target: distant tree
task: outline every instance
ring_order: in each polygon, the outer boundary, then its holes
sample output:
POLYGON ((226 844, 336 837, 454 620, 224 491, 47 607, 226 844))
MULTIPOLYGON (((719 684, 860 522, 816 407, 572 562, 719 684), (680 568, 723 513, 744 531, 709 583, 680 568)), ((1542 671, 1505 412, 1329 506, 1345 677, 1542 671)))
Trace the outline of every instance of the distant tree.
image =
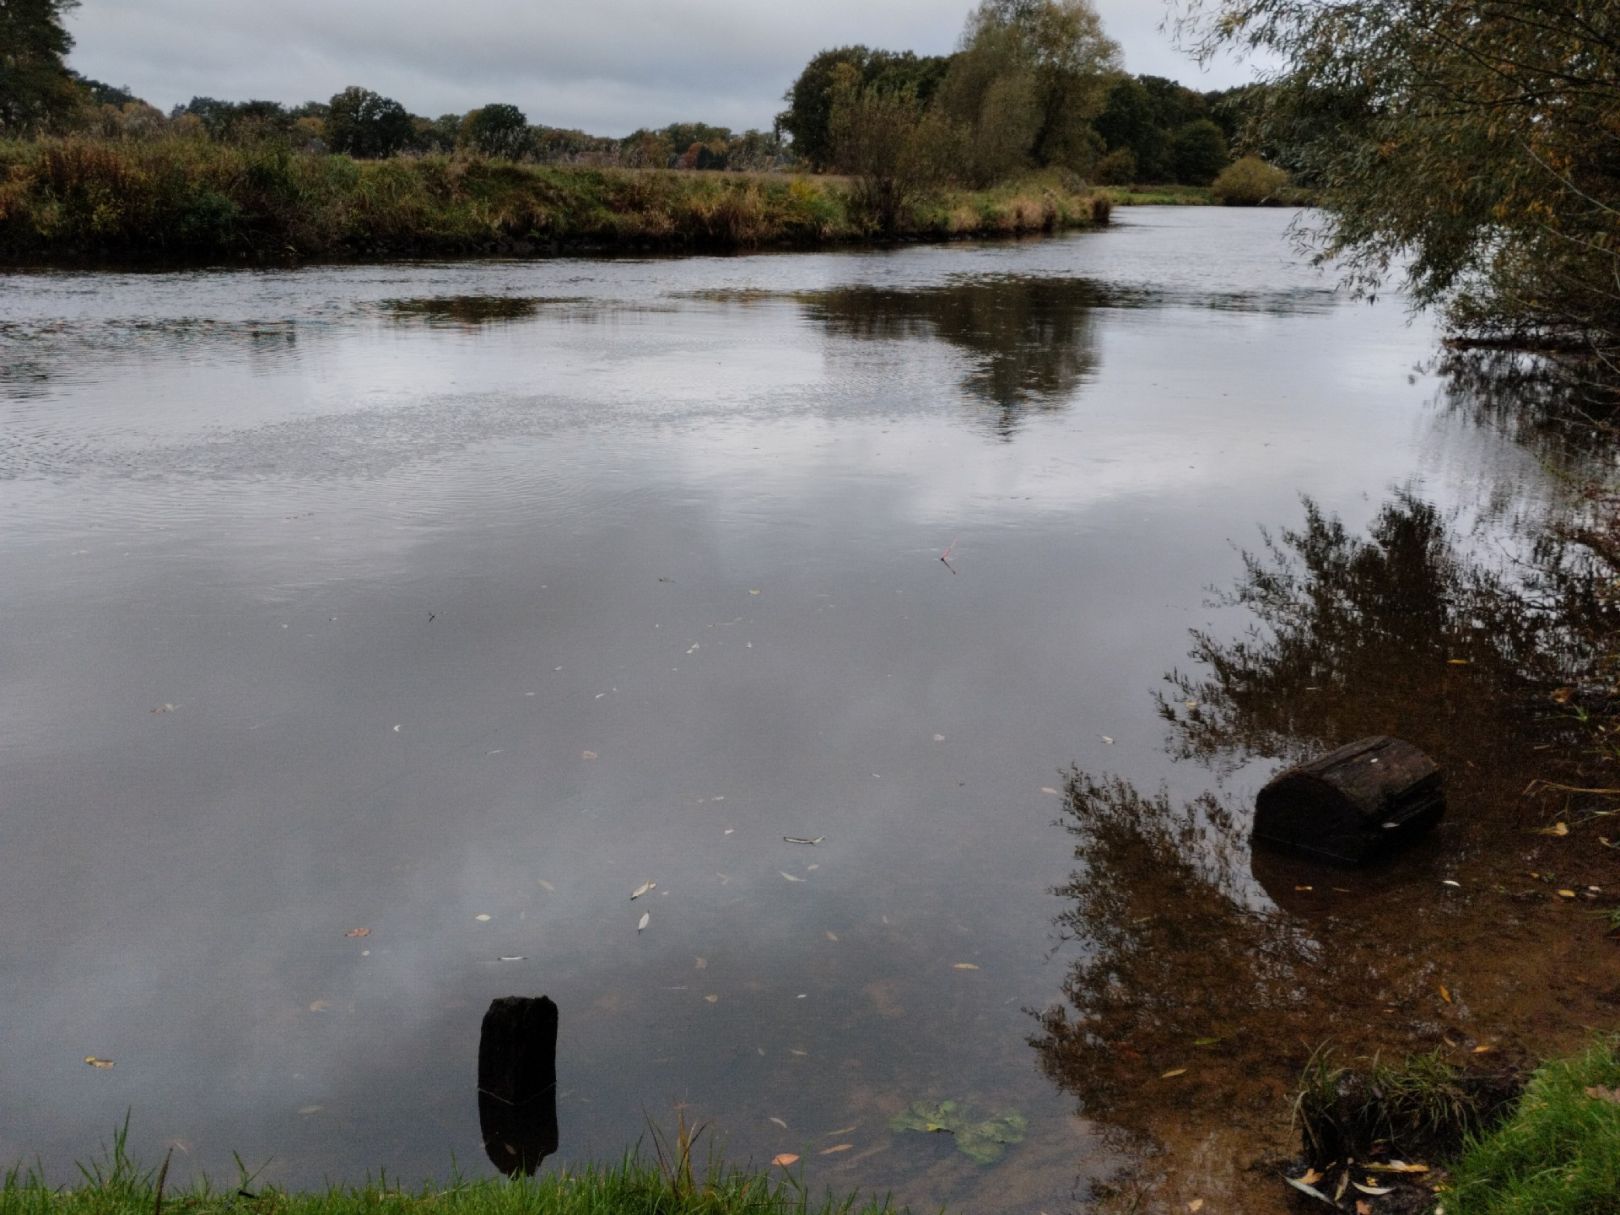
MULTIPOLYGON (((75 84, 90 102, 98 106, 109 105, 120 108, 130 103, 142 101, 126 86, 114 86, 83 76, 76 72, 70 70, 69 74, 75 84)), ((5 0, 0 0, 1 6, 5 0)))
POLYGON ((77 6, 78 0, 0 0, 0 133, 29 134, 69 120, 85 100, 63 60, 74 43, 63 23, 64 14, 77 6))
POLYGON ((332 151, 360 158, 380 158, 393 155, 408 147, 414 132, 410 115, 400 103, 358 86, 351 86, 332 97, 326 123, 328 144, 332 151))
POLYGON ((927 106, 933 99, 947 71, 949 60, 945 57, 919 56, 911 52, 892 52, 855 45, 824 50, 813 56, 784 96, 788 108, 776 117, 776 130, 791 137, 793 154, 815 170, 827 169, 833 157, 832 113, 841 66, 854 68, 860 87, 890 93, 907 92, 916 103, 927 106))
POLYGON ((940 88, 940 101, 948 117, 969 130, 972 173, 982 181, 993 180, 1026 163, 1088 171, 1100 150, 1088 121, 1101 112, 1119 65, 1119 48, 1105 33, 1090 0, 983 0, 966 22, 961 48, 940 88))
POLYGON ((918 199, 945 179, 954 149, 954 133, 939 110, 923 105, 911 90, 890 91, 862 83, 853 65, 844 66, 836 79, 831 124, 834 153, 833 167, 855 178, 851 198, 852 205, 876 231, 892 235, 918 199))
POLYGON ((1226 140, 1219 127, 1211 119, 1196 119, 1180 127, 1174 134, 1171 145, 1171 159, 1177 182, 1193 185, 1209 185, 1227 164, 1229 158, 1226 140))
POLYGON ((487 156, 516 160, 532 153, 534 142, 526 116, 517 106, 506 103, 493 103, 468 112, 460 123, 460 141, 462 145, 487 156))

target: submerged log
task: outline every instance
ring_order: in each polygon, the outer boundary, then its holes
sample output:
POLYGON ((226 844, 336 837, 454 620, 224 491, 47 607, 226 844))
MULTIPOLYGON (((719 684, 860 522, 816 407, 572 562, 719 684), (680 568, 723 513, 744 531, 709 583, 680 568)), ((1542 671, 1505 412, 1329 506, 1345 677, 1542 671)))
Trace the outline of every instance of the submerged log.
POLYGON ((1444 812, 1443 774, 1439 766, 1413 745, 1381 735, 1356 741, 1276 776, 1258 793, 1252 841, 1338 864, 1361 865, 1413 841, 1433 826, 1444 812))
POLYGON ((478 1106, 482 1136, 489 1159, 507 1175, 536 1173, 543 1159, 557 1150, 559 1136, 556 1109, 556 1077, 555 1064, 558 1012, 554 1001, 544 997, 503 997, 492 1001, 483 1019, 479 1046, 478 1106))

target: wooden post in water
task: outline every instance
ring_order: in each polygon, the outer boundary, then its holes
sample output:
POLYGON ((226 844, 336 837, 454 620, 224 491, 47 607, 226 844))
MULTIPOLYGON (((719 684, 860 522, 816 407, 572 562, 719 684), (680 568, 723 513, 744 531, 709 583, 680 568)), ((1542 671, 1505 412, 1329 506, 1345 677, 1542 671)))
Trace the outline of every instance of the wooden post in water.
POLYGON ((492 1001, 482 1020, 478 1066, 478 1105, 481 1131, 486 1152, 492 1162, 508 1176, 536 1173, 543 1159, 557 1150, 559 1135, 556 1108, 556 1081, 555 1060, 559 1012, 553 1000, 543 997, 503 997, 492 1001))

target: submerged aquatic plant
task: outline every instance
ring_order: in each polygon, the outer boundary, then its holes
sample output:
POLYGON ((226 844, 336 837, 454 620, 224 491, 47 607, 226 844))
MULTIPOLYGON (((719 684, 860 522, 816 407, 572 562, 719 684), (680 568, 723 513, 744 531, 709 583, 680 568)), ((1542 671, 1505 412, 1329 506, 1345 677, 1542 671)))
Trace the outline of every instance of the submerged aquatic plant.
POLYGON ((916 1101, 889 1122, 892 1130, 951 1134, 958 1150, 976 1163, 987 1166, 1001 1158, 1006 1146, 1023 1141, 1027 1123, 1025 1117, 1014 1110, 986 1118, 976 1118, 970 1107, 952 1100, 943 1100, 938 1102, 916 1101))

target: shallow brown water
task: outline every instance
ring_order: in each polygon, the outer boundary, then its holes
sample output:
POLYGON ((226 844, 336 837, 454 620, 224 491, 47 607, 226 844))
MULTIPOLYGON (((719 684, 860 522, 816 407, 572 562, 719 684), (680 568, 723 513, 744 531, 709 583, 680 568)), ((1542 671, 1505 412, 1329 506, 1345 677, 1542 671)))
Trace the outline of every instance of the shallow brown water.
MULTIPOLYGON (((1467 554, 1521 545, 1520 521, 1552 493, 1534 454, 1441 399, 1427 326, 1341 297, 1291 256, 1278 214, 1142 209, 1105 233, 1020 244, 676 261, 507 263, 160 275, 29 274, 0 277, 0 613, 0 920, 0 1161, 37 1157, 60 1178, 131 1110, 133 1149, 225 1176, 234 1151, 278 1183, 484 1171, 474 1085, 479 1019, 494 996, 547 993, 559 1004, 559 1161, 615 1157, 651 1125, 703 1120, 737 1162, 801 1153, 810 1181, 985 1211, 1072 1207, 1121 1163, 1116 1132, 1151 1131, 1164 1106, 1113 1097, 1182 1062, 1139 1047, 1141 1075, 1089 1073, 1031 1011, 1088 998, 1073 977, 1105 954, 1110 906, 1086 905, 1100 857, 1078 860, 1066 769, 1109 770, 1182 803, 1213 789, 1237 808, 1290 752, 1400 717, 1365 707, 1316 721, 1258 722, 1233 710, 1214 734, 1165 721, 1154 698, 1220 700, 1163 682, 1169 670, 1207 681, 1214 656, 1188 630, 1229 646, 1255 619, 1252 603, 1212 604, 1208 588, 1237 585, 1260 526, 1299 526, 1304 493, 1358 534, 1400 489, 1437 508, 1467 554), (914 1101, 948 1099, 1027 1117, 1027 1137, 988 1167, 888 1120, 914 1101)), ((1389 905, 1432 919, 1437 941, 1478 921, 1395 877, 1389 905)), ((1256 1042, 1244 1009, 1256 978, 1192 989, 1256 1042)), ((1218 898, 1254 910, 1273 906, 1241 856, 1218 898)), ((1325 953, 1314 911, 1289 907, 1287 947, 1325 953)), ((1308 1011, 1322 994, 1285 970, 1286 1004, 1308 1011)), ((1266 947, 1206 916, 1226 951, 1266 947)), ((1217 1079, 1188 1120, 1232 1100, 1217 1079)), ((1127 865, 1132 900, 1157 889, 1127 865)))

